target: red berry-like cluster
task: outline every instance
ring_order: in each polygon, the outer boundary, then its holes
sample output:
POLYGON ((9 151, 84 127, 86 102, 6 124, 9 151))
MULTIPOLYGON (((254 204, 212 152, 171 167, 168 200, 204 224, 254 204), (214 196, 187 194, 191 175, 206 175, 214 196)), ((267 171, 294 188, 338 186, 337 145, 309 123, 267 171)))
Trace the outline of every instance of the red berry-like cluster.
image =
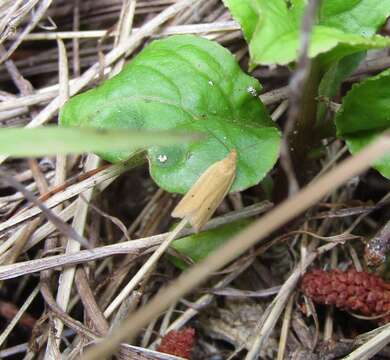
POLYGON ((157 351, 172 355, 189 359, 193 348, 195 337, 195 330, 189 327, 182 330, 173 330, 164 336, 157 350, 157 351))
POLYGON ((377 320, 384 322, 390 322, 390 284, 385 282, 379 276, 365 272, 359 272, 355 270, 351 270, 343 271, 336 269, 330 271, 316 270, 306 273, 303 277, 301 287, 304 294, 312 299, 315 303, 329 305, 333 305, 340 309, 358 313, 370 317, 389 314, 377 320))

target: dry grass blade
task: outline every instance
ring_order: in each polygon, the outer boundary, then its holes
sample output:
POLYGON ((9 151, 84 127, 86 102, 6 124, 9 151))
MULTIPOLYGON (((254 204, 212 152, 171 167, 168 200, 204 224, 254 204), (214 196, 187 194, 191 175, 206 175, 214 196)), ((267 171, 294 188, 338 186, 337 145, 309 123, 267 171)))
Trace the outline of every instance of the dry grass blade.
MULTIPOLYGON (((133 253, 138 254, 149 248, 160 244, 170 233, 163 233, 161 234, 139 239, 95 248, 87 250, 80 251, 76 253, 59 255, 16 263, 12 265, 8 265, 0 266, 0 280, 5 280, 32 273, 62 266, 69 266, 96 260, 113 255, 133 253)), ((249 207, 240 211, 233 212, 217 218, 213 219, 205 226, 204 230, 209 230, 234 221, 254 216, 269 209, 270 205, 267 203, 249 207)), ((193 229, 185 229, 182 236, 194 233, 193 229)), ((46 234, 40 236, 41 239, 46 234)))
MULTIPOLYGON (((60 276, 56 300, 59 307, 66 312, 68 305, 72 289, 76 268, 74 267, 69 267, 64 269, 60 276)), ((86 222, 88 205, 80 195, 77 200, 75 214, 72 223, 72 227, 79 235, 83 234, 86 222)), ((68 238, 66 245, 65 256, 68 256, 74 253, 78 253, 80 249, 80 244, 72 239, 74 238, 68 238)), ((90 170, 95 168, 99 165, 100 159, 95 155, 90 154, 87 158, 86 163, 86 170, 90 170)), ((63 328, 63 324, 60 320, 55 323, 55 329, 59 340, 58 343, 59 344, 63 328)), ((93 188, 84 191, 83 195, 88 201, 92 198, 93 188)))
POLYGON ((31 20, 15 41, 14 41, 10 47, 4 55, 0 57, 0 64, 9 58, 21 43, 26 35, 33 30, 45 13, 47 9, 48 9, 52 2, 52 0, 41 0, 38 7, 34 12, 31 20))
MULTIPOLYGON (((115 38, 114 46, 118 46, 118 44, 124 45, 132 30, 136 4, 136 0, 127 0, 123 2, 123 3, 118 23, 117 28, 118 28, 118 32, 115 38)), ((115 64, 111 72, 111 76, 115 75, 121 71, 125 61, 123 57, 115 64)))
MULTIPOLYGON (((158 37, 181 34, 208 34, 230 32, 240 30, 240 26, 234 21, 226 21, 222 22, 197 24, 188 24, 173 26, 168 26, 152 37, 158 37)), ((61 39, 63 40, 68 39, 83 39, 100 38, 104 36, 106 32, 105 30, 92 30, 90 31, 68 31, 44 33, 33 33, 25 36, 24 41, 52 40, 61 39)), ((114 31, 107 35, 109 37, 116 36, 117 32, 114 31)), ((134 28, 133 32, 138 32, 141 28, 134 28)))
POLYGON ((366 342, 347 356, 342 359, 344 360, 369 360, 390 342, 390 323, 382 328, 379 332, 366 342))
MULTIPOLYGON (((92 187, 106 182, 111 179, 115 178, 127 170, 134 166, 131 161, 123 163, 119 163, 111 166, 86 179, 68 187, 61 192, 57 193, 52 196, 45 203, 45 205, 48 209, 54 207, 92 187)), ((38 207, 33 207, 14 216, 0 224, 0 232, 5 230, 41 213, 41 209, 38 207)))
MULTIPOLYGON (((5 1, 1 4, 0 13, 2 19, 0 23, 0 44, 10 36, 12 32, 11 27, 18 21, 18 17, 21 17, 25 14, 16 14, 21 12, 16 10, 23 4, 24 0, 17 0, 11 4, 12 1, 5 1)), ((29 8, 34 6, 38 0, 31 0, 28 7, 25 6, 26 10, 23 11, 23 13, 30 10, 29 8)))
POLYGON ((13 187, 22 193, 25 197, 28 200, 38 207, 45 217, 56 226, 57 229, 63 234, 70 237, 85 247, 89 249, 89 244, 87 240, 76 232, 73 228, 64 222, 56 215, 45 205, 38 200, 34 195, 12 177, 8 175, 2 171, 0 171, 0 178, 2 178, 6 181, 13 187))
MULTIPOLYGON (((49 222, 48 222, 37 229, 28 242, 24 248, 24 251, 26 251, 43 240, 52 233, 56 230, 55 226, 49 222)), ((0 257, 12 246, 16 243, 23 233, 23 228, 17 230, 16 232, 0 245, 0 257)), ((73 202, 57 215, 65 222, 69 220, 74 214, 75 202, 73 202)), ((7 252, 7 257, 9 254, 7 252)))
POLYGON ((23 305, 19 310, 12 320, 8 325, 4 331, 0 334, 0 345, 3 345, 4 342, 10 334, 17 323, 20 320, 24 313, 31 304, 39 292, 39 287, 37 286, 31 293, 26 300, 23 305))
MULTIPOLYGON (((213 301, 215 297, 213 293, 201 296, 198 300, 193 303, 193 306, 189 308, 170 325, 165 331, 162 335, 167 333, 172 330, 177 330, 181 328, 200 312, 201 309, 206 307, 213 301)), ((214 286, 214 291, 212 292, 218 293, 218 289, 223 288, 234 280, 247 269, 252 263, 251 259, 244 263, 240 262, 240 267, 235 271, 227 275, 214 286)), ((156 345, 156 341, 150 346, 154 347, 156 345)))
POLYGON ((135 288, 142 279, 144 277, 151 271, 155 264, 171 244, 173 240, 177 238, 187 224, 187 219, 182 219, 180 222, 164 241, 160 245, 157 249, 142 266, 133 277, 129 283, 125 286, 119 294, 114 300, 107 308, 104 312, 104 316, 107 318, 117 309, 122 302, 135 288))
MULTIPOLYGON (((65 103, 69 97, 69 87, 68 83, 69 77, 67 57, 67 53, 64 44, 61 40, 57 40, 59 55, 59 80, 60 82, 59 99, 61 106, 65 103)), ((75 269, 73 268, 67 269, 60 275, 56 301, 61 310, 66 312, 72 286, 75 269)), ((59 319, 55 317, 54 321, 52 332, 56 334, 57 340, 50 336, 47 343, 47 347, 45 355, 45 359, 49 359, 52 358, 51 354, 53 350, 59 353, 61 338, 63 327, 63 322, 59 319)), ((74 242, 71 238, 67 238, 65 254, 71 251, 78 251, 80 248, 80 243, 74 242)), ((83 234, 83 231, 73 225, 76 219, 75 217, 72 223, 72 227, 77 234, 83 234)), ((79 215, 78 208, 79 202, 76 205, 75 216, 79 215)))
POLYGON ((285 359, 285 355, 287 340, 288 333, 290 329, 290 325, 291 317, 292 312, 294 303, 294 295, 291 295, 286 307, 282 326, 280 339, 279 344, 278 355, 277 360, 281 360, 285 359))

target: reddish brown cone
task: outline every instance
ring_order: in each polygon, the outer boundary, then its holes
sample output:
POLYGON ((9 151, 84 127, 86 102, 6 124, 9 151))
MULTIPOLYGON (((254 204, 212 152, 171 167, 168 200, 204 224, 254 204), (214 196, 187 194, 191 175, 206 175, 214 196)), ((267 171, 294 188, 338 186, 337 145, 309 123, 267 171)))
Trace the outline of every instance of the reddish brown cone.
POLYGON ((161 343, 157 349, 157 351, 189 359, 190 358, 194 343, 195 331, 194 329, 189 327, 179 331, 173 330, 171 331, 163 337, 161 343))
MULTIPOLYGON (((390 284, 386 283, 383 279, 376 275, 365 272, 360 272, 351 269, 344 272, 340 270, 336 269, 328 272, 321 270, 314 270, 305 274, 302 280, 301 288, 305 295, 311 298, 315 303, 329 305, 333 305, 340 309, 358 313, 370 317, 382 315, 390 312, 390 284)), ((379 319, 380 322, 390 322, 390 314, 379 319)))

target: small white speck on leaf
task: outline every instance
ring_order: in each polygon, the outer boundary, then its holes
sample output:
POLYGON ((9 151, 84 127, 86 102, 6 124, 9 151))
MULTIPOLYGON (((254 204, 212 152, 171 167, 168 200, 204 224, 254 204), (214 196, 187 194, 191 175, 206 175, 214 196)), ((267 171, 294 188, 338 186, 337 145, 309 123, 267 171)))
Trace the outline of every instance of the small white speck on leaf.
POLYGON ((256 97, 258 95, 256 90, 253 86, 249 86, 247 89, 247 92, 254 97, 256 97))
POLYGON ((164 163, 168 160, 168 157, 164 154, 160 154, 157 158, 159 162, 164 163))
POLYGON ((212 80, 209 80, 208 83, 210 86, 214 86, 214 84, 212 80))

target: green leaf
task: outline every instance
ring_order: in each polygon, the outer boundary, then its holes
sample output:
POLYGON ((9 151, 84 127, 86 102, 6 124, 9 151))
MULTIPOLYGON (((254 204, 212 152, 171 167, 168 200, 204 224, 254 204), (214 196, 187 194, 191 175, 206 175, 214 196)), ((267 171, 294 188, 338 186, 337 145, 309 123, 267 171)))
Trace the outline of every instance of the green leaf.
MULTIPOLYGON (((181 239, 175 240, 171 246, 178 252, 189 258, 194 262, 198 262, 208 256, 212 252, 229 240, 234 235, 246 227, 251 221, 249 220, 241 220, 211 230, 188 236, 181 239)), ((188 264, 178 257, 170 256, 169 258, 173 263, 174 265, 183 270, 187 268, 188 264)))
MULTIPOLYGON (((285 0, 230 0, 225 2, 234 16, 240 23, 245 33, 252 33, 249 43, 252 68, 256 65, 263 65, 276 64, 285 65, 297 59, 300 45, 300 32, 306 1, 300 0, 292 1, 289 8, 285 0), (240 5, 246 7, 251 6, 252 11, 238 12, 240 5), (255 16, 257 20, 257 24, 254 32, 252 32, 255 16)), ((325 58, 324 61, 328 64, 345 56, 352 53, 374 48, 384 48, 390 44, 389 39, 377 35, 373 35, 378 28, 390 13, 390 0, 385 0, 381 2, 379 10, 374 10, 366 17, 367 9, 377 4, 379 0, 324 0, 320 13, 319 21, 313 28, 309 50, 309 56, 314 57, 334 49, 330 58, 325 58)))
POLYGON ((28 157, 59 154, 91 152, 102 152, 112 150, 130 150, 138 149, 157 144, 162 145, 168 145, 174 143, 186 143, 193 140, 195 137, 188 134, 181 134, 165 131, 160 131, 116 130, 110 130, 90 128, 77 129, 75 128, 61 128, 52 126, 37 128, 6 128, 0 129, 0 154, 5 154, 16 157, 28 157))
MULTIPOLYGON (((335 119, 338 135, 346 139, 349 148, 353 154, 361 149, 374 139, 377 135, 390 128, 390 69, 354 85, 350 91, 344 96, 342 106, 337 114, 335 119)), ((390 179, 390 154, 376 163, 374 167, 386 177, 390 179)))
POLYGON ((390 14, 390 0, 324 0, 322 4, 320 12, 320 24, 337 28, 346 32, 350 32, 366 36, 372 36, 383 25, 390 14))
MULTIPOLYGON (((346 142, 352 154, 359 152, 361 150, 376 139, 376 137, 383 132, 379 130, 377 131, 367 131, 363 134, 357 135, 352 135, 346 136, 346 142)), ((374 168, 380 172, 386 178, 390 179, 390 154, 387 154, 379 160, 374 163, 374 168)))
POLYGON ((234 19, 241 24, 242 28, 245 38, 248 43, 251 39, 256 28, 258 15, 251 1, 247 1, 245 0, 241 1, 233 0, 223 0, 225 6, 229 8, 231 12, 234 19))
MULTIPOLYGON (((339 45, 343 45, 342 53, 333 55, 332 61, 336 60, 346 55, 367 49, 382 48, 386 47, 390 45, 390 40, 377 35, 370 38, 366 38, 359 35, 344 32, 337 29, 318 25, 313 28, 311 35, 311 41, 308 54, 312 58, 333 49, 339 45)), ((256 31, 251 43, 250 48, 253 63, 262 65, 273 64, 285 65, 296 60, 299 48, 299 29, 291 29, 283 33, 279 31, 267 42, 263 41, 263 37, 267 36, 265 31, 256 31)))
MULTIPOLYGON (((346 77, 350 76, 364 58, 366 54, 364 51, 359 53, 353 54, 345 57, 339 61, 333 63, 325 73, 321 80, 320 84, 318 88, 318 95, 327 99, 330 99, 336 95, 342 83, 346 77)), ((323 103, 319 103, 317 110, 317 124, 323 122, 326 111, 327 106, 323 103)))
MULTIPOLYGON (((238 151, 237 175, 231 191, 238 191, 257 184, 275 164, 278 156, 280 134, 255 93, 260 93, 261 87, 257 80, 243 73, 232 55, 217 43, 199 37, 182 35, 152 42, 119 74, 96 88, 74 97, 65 105, 60 114, 61 124, 68 126, 84 126, 104 128, 125 128, 151 130, 179 130, 185 132, 198 132, 203 134, 203 138, 191 143, 163 147, 155 146, 148 148, 148 155, 151 175, 159 186, 171 192, 185 193, 202 173, 213 163, 226 157, 230 150, 234 148, 238 151)), ((129 157, 129 152, 111 152, 103 153, 103 158, 114 162, 129 157)))

